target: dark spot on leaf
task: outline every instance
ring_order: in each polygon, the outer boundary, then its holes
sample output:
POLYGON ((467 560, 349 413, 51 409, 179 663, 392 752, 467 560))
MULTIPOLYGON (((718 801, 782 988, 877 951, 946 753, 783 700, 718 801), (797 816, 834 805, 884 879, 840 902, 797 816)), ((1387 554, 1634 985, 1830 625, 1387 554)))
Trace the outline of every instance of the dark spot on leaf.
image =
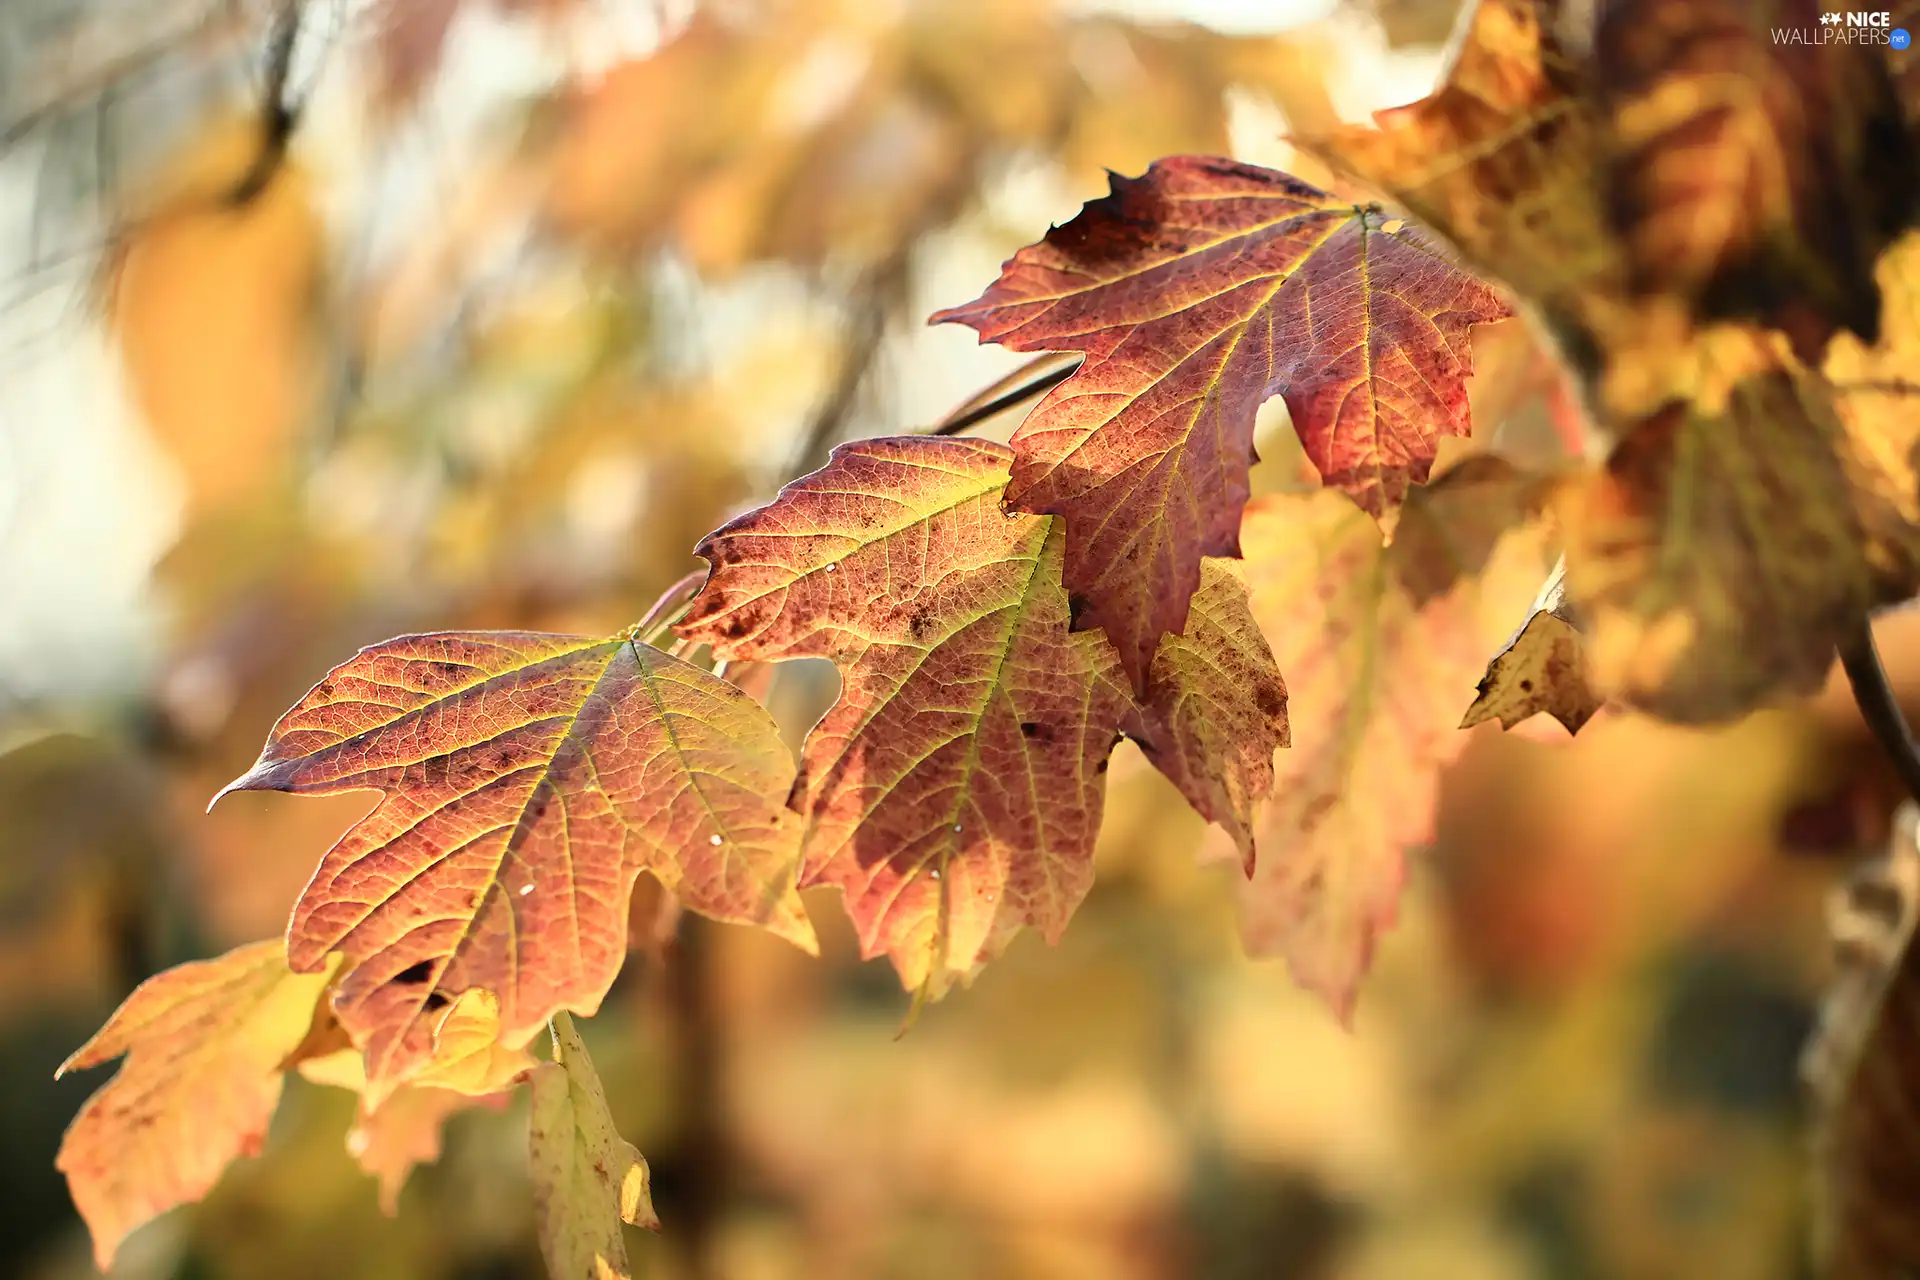
POLYGON ((908 620, 909 631, 913 639, 917 641, 924 640, 936 625, 929 611, 923 609, 914 613, 908 620))
POLYGON ((1051 741, 1054 735, 1052 729, 1037 722, 1027 721, 1020 724, 1021 731, 1024 737, 1031 739, 1037 738, 1043 742, 1051 741))
POLYGON ((424 1009, 429 1012, 437 1011, 447 1006, 450 1002, 449 998, 438 990, 428 993, 423 1005, 424 1009))
POLYGON ((422 960, 408 967, 395 976, 393 982, 408 985, 415 985, 429 981, 433 972, 433 963, 429 960, 422 960))
POLYGON ((438 661, 433 664, 436 671, 443 675, 451 677, 459 675, 464 669, 460 664, 449 661, 438 661))
POLYGON ((1284 695, 1270 685, 1264 683, 1256 685, 1254 692, 1255 701, 1262 714, 1270 718, 1279 716, 1285 710, 1286 704, 1284 695))
POLYGON ((1533 688, 1533 682, 1529 679, 1522 679, 1519 685, 1520 689, 1525 692, 1531 692, 1533 688))

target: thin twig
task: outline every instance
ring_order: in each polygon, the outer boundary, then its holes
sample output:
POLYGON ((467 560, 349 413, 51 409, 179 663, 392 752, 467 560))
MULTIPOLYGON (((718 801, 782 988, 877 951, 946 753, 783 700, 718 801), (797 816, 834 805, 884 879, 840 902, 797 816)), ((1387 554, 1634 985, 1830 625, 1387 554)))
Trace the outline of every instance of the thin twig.
POLYGON ((283 0, 276 12, 267 48, 266 76, 261 105, 261 145, 246 173, 227 194, 226 203, 233 208, 243 208, 263 192, 284 162, 303 104, 289 98, 288 87, 304 14, 304 0, 283 0))
POLYGON ((821 467, 844 432, 880 356, 889 321, 910 293, 911 273, 910 241, 902 241, 891 253, 873 265, 856 288, 853 313, 844 329, 839 363, 832 385, 808 418, 788 474, 807 474, 821 467))
POLYGON ((1912 796, 1920 799, 1920 752, 1879 657, 1868 621, 1862 620, 1858 628, 1839 645, 1840 658, 1858 707, 1868 727, 1912 796))
POLYGON ((1041 394, 1064 381, 1079 369, 1080 361, 1076 359, 1072 363, 1052 369, 1005 393, 986 401, 965 406, 929 430, 928 434, 939 436, 955 435, 1041 394))

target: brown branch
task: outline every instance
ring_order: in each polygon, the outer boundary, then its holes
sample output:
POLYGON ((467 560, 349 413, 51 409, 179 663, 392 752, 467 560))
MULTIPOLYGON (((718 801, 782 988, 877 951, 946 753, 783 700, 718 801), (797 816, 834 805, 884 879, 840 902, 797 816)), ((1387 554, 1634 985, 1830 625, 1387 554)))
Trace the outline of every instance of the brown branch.
POLYGON ((1911 795, 1920 799, 1920 750, 1897 700, 1874 643, 1869 620, 1862 620, 1858 628, 1839 645, 1840 659, 1862 717, 1911 795))
POLYGON ((292 66, 304 15, 304 0, 283 0, 276 12, 267 47, 266 79, 260 110, 261 147, 244 175, 225 197, 226 206, 237 209, 248 205, 266 189, 285 160, 303 105, 287 95, 292 66))

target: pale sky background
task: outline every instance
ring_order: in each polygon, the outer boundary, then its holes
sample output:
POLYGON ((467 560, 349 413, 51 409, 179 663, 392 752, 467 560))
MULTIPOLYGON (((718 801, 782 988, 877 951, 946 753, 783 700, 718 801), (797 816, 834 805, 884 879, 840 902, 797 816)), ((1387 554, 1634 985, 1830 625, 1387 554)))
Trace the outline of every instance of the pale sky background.
MULTIPOLYGON (((92 264, 78 259, 69 270, 35 272, 38 296, 17 302, 8 291, 24 278, 32 239, 39 147, 29 143, 0 160, 0 376, 0 704, 55 693, 70 704, 76 694, 103 702, 146 681, 157 646, 142 641, 161 619, 147 586, 148 572, 177 530, 179 487, 170 465, 130 414, 116 363, 79 293, 92 264)), ((444 75, 425 105, 422 125, 369 165, 360 138, 358 66, 351 42, 332 45, 297 141, 331 174, 325 211, 338 248, 369 206, 382 210, 369 250, 382 255, 403 247, 413 220, 434 216, 434 192, 459 172, 501 105, 553 82, 561 68, 527 32, 473 7, 455 30, 444 75)), ((1081 7, 1152 19, 1186 19, 1240 34, 1272 33, 1315 22, 1338 21, 1352 52, 1346 83, 1334 82, 1336 102, 1349 119, 1426 94, 1438 72, 1438 55, 1392 53, 1366 21, 1333 12, 1333 0, 1085 0, 1081 7)), ((931 420, 1007 368, 1008 353, 976 346, 974 335, 949 327, 904 333, 887 355, 906 427, 931 420)), ((999 248, 963 235, 934 254, 919 304, 926 311, 973 296, 998 271, 999 248)), ((1014 177, 995 197, 995 214, 1041 233, 1050 222, 1066 220, 1085 195, 1038 171, 1014 177)), ((703 297, 704 342, 718 345, 762 308, 764 282, 711 291, 689 282, 703 297)), ((651 0, 602 0, 613 26, 585 43, 610 59, 644 50, 652 39, 651 0)), ((1242 159, 1270 163, 1281 161, 1284 121, 1263 104, 1241 104, 1234 113, 1234 151, 1242 159)))

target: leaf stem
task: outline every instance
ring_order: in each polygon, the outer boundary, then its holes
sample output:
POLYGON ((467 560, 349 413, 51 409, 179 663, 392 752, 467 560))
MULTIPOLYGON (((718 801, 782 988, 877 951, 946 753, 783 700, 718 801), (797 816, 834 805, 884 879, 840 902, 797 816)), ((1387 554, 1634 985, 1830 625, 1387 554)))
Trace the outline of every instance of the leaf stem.
POLYGON ((1869 621, 1863 619, 1853 633, 1839 644, 1840 659, 1862 717, 1911 795, 1920 799, 1920 752, 1904 714, 1898 704, 1874 642, 1869 621))

